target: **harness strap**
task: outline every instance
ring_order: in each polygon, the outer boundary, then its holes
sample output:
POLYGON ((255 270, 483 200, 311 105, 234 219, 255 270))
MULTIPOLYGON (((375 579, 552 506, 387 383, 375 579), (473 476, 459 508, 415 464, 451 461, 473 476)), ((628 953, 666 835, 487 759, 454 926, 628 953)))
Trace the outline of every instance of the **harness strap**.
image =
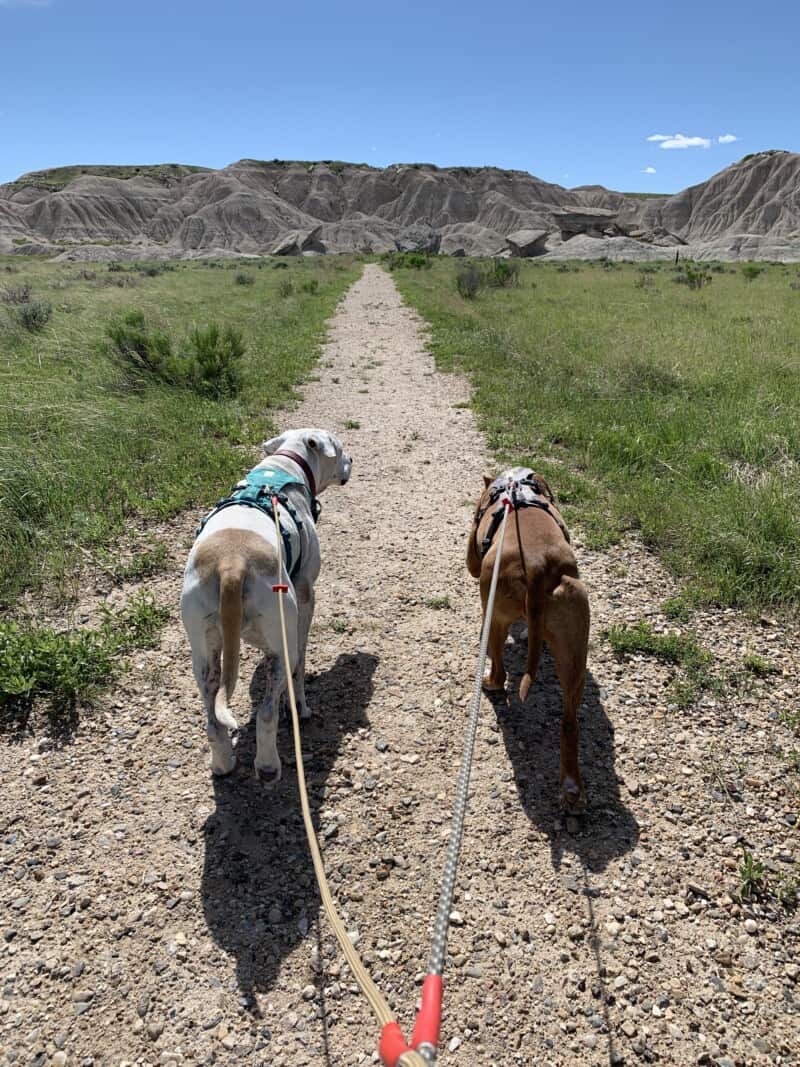
MULTIPOLYGON (((515 513, 515 522, 522 560, 523 572, 527 584, 526 566, 520 533, 518 511, 523 508, 536 507, 545 511, 556 523, 568 543, 570 542, 569 532, 563 522, 553 511, 554 499, 552 495, 536 478, 528 477, 517 482, 512 495, 512 506, 515 513), (518 495, 516 487, 526 487, 533 490, 536 495, 534 499, 518 495)), ((507 488, 503 485, 498 485, 490 491, 489 500, 485 506, 476 510, 474 521, 474 543, 478 556, 482 559, 488 552, 503 518, 505 506, 501 505, 494 511, 488 530, 479 543, 477 533, 479 524, 486 513, 500 498, 507 488)))
MULTIPOLYGON (((231 497, 220 500, 212 511, 202 518, 195 533, 195 539, 199 536, 208 521, 216 514, 228 507, 235 506, 247 506, 265 512, 267 506, 261 501, 245 497, 236 498, 231 497)), ((279 524, 288 576, 293 580, 299 568, 301 557, 294 561, 292 552, 291 537, 285 527, 279 524)), ((286 509, 298 530, 302 529, 302 524, 284 494, 279 494, 278 499, 282 507, 286 509)))

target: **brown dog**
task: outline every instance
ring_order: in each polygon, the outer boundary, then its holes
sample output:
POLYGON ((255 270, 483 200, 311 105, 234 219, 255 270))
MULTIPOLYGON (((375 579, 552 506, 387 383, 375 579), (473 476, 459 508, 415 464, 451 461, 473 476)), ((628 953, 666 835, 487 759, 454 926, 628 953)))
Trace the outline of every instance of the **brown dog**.
POLYGON ((524 618, 528 627, 528 650, 526 672, 520 684, 520 699, 524 701, 536 675, 543 641, 547 641, 562 688, 563 710, 561 731, 560 790, 562 804, 574 813, 586 806, 578 759, 578 710, 583 696, 589 629, 589 608, 586 590, 579 578, 576 560, 569 543, 569 536, 546 481, 527 468, 512 468, 493 481, 484 476, 485 487, 476 509, 467 552, 467 567, 472 576, 480 579, 480 591, 485 614, 499 537, 499 527, 504 507, 501 498, 509 482, 516 483, 517 512, 509 511, 488 646, 491 663, 484 682, 488 691, 504 690, 506 677, 502 654, 511 624, 524 618))

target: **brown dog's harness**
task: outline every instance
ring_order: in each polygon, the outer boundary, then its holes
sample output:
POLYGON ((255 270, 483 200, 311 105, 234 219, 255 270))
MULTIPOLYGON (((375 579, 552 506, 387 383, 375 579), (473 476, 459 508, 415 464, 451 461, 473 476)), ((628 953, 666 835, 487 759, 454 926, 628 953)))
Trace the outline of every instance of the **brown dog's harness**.
MULTIPOLYGON (((501 478, 496 479, 492 484, 489 491, 489 501, 482 507, 477 508, 474 519, 474 542, 479 558, 483 559, 488 552, 503 518, 505 505, 499 501, 507 494, 514 510, 518 541, 521 549, 522 545, 519 529, 518 511, 531 506, 547 512, 559 527, 568 543, 570 542, 569 532, 559 515, 554 511, 555 501, 550 490, 532 475, 509 483, 501 478), (477 533, 479 525, 485 514, 495 507, 488 529, 479 543, 477 533)), ((523 570, 526 571, 525 563, 523 558, 523 570)))

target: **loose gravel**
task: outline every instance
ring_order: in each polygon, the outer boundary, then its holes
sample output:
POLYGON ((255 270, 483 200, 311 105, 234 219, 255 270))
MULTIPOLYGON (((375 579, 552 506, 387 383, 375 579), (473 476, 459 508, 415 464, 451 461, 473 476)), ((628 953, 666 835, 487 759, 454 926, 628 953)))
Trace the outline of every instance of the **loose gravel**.
MULTIPOLYGON (((676 627, 660 611, 675 586, 658 562, 634 540, 600 553, 580 544, 576 550, 594 610, 589 679, 581 720, 581 754, 590 810, 584 819, 564 819, 556 804, 560 694, 549 659, 525 707, 483 708, 446 976, 442 1065, 789 1064, 800 1062, 800 922, 772 897, 741 904, 735 894, 743 844, 765 863, 774 885, 798 863, 797 743, 780 713, 797 709, 798 633, 768 618, 753 623, 732 611, 704 611, 691 622, 721 671, 740 673, 747 652, 766 656, 778 669, 681 711, 667 702, 673 669, 641 656, 618 662, 601 633, 612 624, 648 619, 660 631, 676 627)), ((212 782, 201 708, 177 611, 182 566, 198 516, 186 515, 168 527, 172 569, 144 585, 174 612, 158 649, 134 654, 130 669, 65 739, 49 736, 46 726, 2 739, 0 1046, 9 1065, 269 1064, 274 1067, 373 1064, 377 1031, 321 916, 299 810, 288 723, 280 728, 284 781, 268 792, 252 776, 253 728, 243 728, 236 775, 212 782)), ((326 492, 321 527, 323 565, 309 652, 311 721, 303 727, 307 774, 326 864, 346 924, 376 979, 409 1029, 426 959, 479 635, 479 597, 464 565, 465 538, 483 473, 495 470, 467 406, 467 383, 435 372, 420 323, 380 268, 368 265, 334 317, 318 373, 283 424, 325 426, 340 433, 355 461, 350 485, 326 492)), ((249 649, 234 702, 241 723, 260 696, 264 673, 249 649)), ((507 649, 514 689, 524 668, 524 634, 507 649)))

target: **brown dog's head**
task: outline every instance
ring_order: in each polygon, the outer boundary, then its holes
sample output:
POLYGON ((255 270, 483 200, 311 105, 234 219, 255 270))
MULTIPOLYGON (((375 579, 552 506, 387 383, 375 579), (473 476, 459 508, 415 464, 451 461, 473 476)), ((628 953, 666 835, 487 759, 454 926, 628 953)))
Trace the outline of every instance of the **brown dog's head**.
POLYGON ((475 521, 482 510, 489 503, 492 493, 503 488, 511 481, 521 482, 525 480, 534 482, 537 487, 537 491, 551 503, 555 505, 555 498, 546 480, 531 469, 526 467, 514 467, 506 470, 494 478, 483 475, 484 489, 477 503, 475 511, 475 521))

